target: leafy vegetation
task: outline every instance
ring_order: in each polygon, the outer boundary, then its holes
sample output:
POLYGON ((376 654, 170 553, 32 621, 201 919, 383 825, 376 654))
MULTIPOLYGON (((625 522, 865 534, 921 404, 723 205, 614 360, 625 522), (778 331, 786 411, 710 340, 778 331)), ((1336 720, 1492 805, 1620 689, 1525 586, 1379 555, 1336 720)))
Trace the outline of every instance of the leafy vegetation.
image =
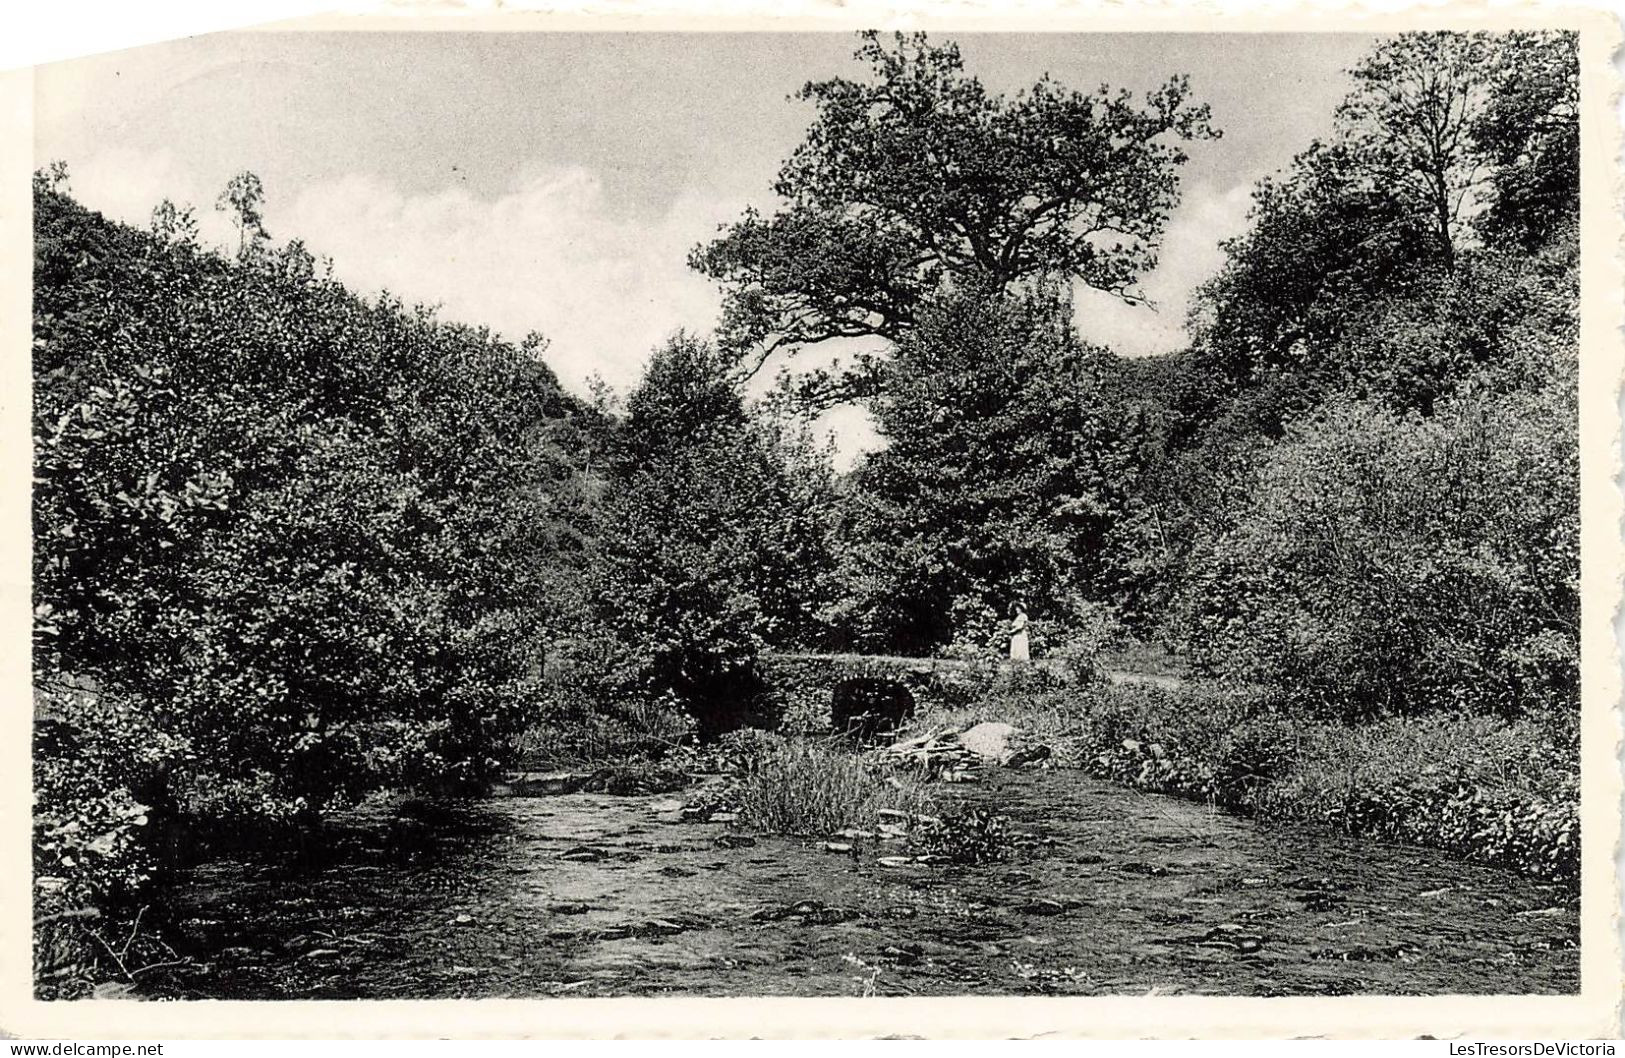
POLYGON ((1252 231, 1230 244, 1226 269, 1206 288, 1194 344, 1174 365, 1177 391, 1164 461, 1154 474, 1182 543, 1167 565, 1168 633, 1195 659, 1219 674, 1287 689, 1309 706, 1350 717, 1446 709, 1538 716, 1571 712, 1578 703, 1577 237, 1573 172, 1549 157, 1575 120, 1565 66, 1572 63, 1572 37, 1424 34, 1381 45, 1358 70, 1337 141, 1312 147, 1285 177, 1258 189, 1252 231), (1531 193, 1549 210, 1542 239, 1534 240, 1514 216, 1527 216, 1531 193), (1548 168, 1535 193, 1525 170, 1537 156, 1548 168), (1508 108, 1530 120, 1520 133, 1505 127, 1508 108), (1532 76, 1540 87, 1534 98, 1516 98, 1532 76), (1520 228, 1522 244, 1509 249, 1509 224, 1520 228))
POLYGON ((1116 363, 1107 351, 1081 343, 1071 331, 1069 301, 1051 286, 1015 296, 970 284, 945 290, 923 307, 918 329, 900 342, 885 373, 885 393, 870 405, 885 446, 854 470, 841 540, 843 596, 832 618, 863 651, 926 655, 946 648, 983 655, 1000 648, 1013 607, 1025 604, 1034 620, 1066 629, 1052 645, 1058 649, 1089 624, 1091 604, 1108 598, 1132 560, 1120 548, 1145 512, 1130 487, 1136 476, 1143 424, 1112 399, 1116 363))
POLYGON ((708 736, 739 726, 761 689, 754 659, 762 649, 814 644, 820 630, 813 617, 829 588, 828 523, 834 504, 826 457, 800 437, 751 417, 727 375, 725 359, 706 343, 681 336, 653 354, 640 386, 632 393, 597 520, 584 611, 585 632, 574 648, 590 651, 588 679, 598 698, 627 702, 657 701, 691 719, 708 736))
POLYGON ((77 820, 73 840, 119 851, 141 809, 171 817, 270 822, 307 817, 385 786, 473 784, 497 771, 506 741, 524 722, 540 649, 556 632, 560 581, 583 552, 578 460, 592 415, 562 391, 536 354, 390 301, 362 302, 331 281, 296 243, 274 251, 251 239, 239 259, 111 224, 46 186, 35 193, 35 671, 59 732, 40 743, 35 877, 68 891, 109 892, 125 873, 116 856, 65 854, 51 836, 77 820), (91 820, 76 791, 89 787, 107 799, 91 820))
POLYGON ((1224 524, 1199 537, 1183 589, 1185 632, 1191 655, 1239 678, 1286 688, 1314 710, 1352 719, 1443 710, 1518 716, 1571 710, 1578 701, 1577 419, 1574 388, 1554 386, 1541 393, 1505 399, 1462 398, 1431 418, 1398 414, 1366 402, 1330 402, 1260 456, 1251 492, 1224 524))
MULTIPOLYGON (((35 877, 41 988, 70 993, 141 952, 130 910, 153 869, 148 834, 165 821, 253 828, 300 823, 386 788, 474 789, 513 762, 601 765, 605 789, 674 789, 694 770, 733 773, 741 821, 772 832, 824 835, 921 802, 838 749, 740 730, 762 720, 764 652, 825 649, 986 657, 1003 652, 1015 609, 1028 613, 1035 654, 1073 659, 1084 680, 1017 679, 963 708, 1023 723, 1073 764, 1135 786, 1452 850, 1468 858, 1572 880, 1578 865, 1578 72, 1573 34, 1421 33, 1387 38, 1356 66, 1333 132, 1257 187, 1248 227, 1198 294, 1186 350, 1133 361, 1078 339, 1069 292, 1078 283, 1134 300, 1176 201, 1184 146, 1217 134, 1180 76, 1140 101, 1107 88, 1086 96, 1045 79, 1010 99, 986 91, 951 44, 864 34, 857 55, 872 77, 807 84, 817 115, 774 186, 783 208, 745 215, 690 260, 726 297, 715 339, 679 334, 655 351, 624 409, 564 394, 535 335, 516 345, 392 299, 353 296, 297 240, 278 245, 265 230, 261 181, 239 173, 218 200, 237 230, 229 252, 200 247, 191 209, 160 202, 147 232, 111 223, 73 202, 59 164, 35 177, 34 432, 35 877), (1104 687, 1095 659, 1130 636, 1169 648, 1199 681, 1178 690, 1104 687), (855 336, 875 343, 847 367, 807 372, 753 404, 743 386, 774 351, 855 336), (870 411, 885 444, 839 475, 805 416, 847 399, 870 411)), ((943 853, 981 863, 1007 844, 1001 819, 945 823, 943 853)))
POLYGON ((1579 865, 1577 732, 1538 722, 1456 714, 1388 718, 1364 723, 1341 723, 1302 715, 1273 694, 1216 687, 1097 686, 1090 690, 1026 694, 984 702, 979 714, 1019 725, 1028 741, 1053 748, 1055 762, 1137 788, 1195 799, 1273 819, 1319 822, 1349 833, 1441 848, 1461 857, 1574 883, 1579 865))

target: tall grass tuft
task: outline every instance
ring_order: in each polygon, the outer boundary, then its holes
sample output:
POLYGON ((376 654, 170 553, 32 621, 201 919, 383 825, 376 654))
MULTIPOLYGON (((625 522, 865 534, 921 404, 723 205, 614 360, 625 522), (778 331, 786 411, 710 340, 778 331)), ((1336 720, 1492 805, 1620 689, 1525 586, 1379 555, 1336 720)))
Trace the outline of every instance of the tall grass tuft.
POLYGON ((739 823, 760 831, 801 836, 824 836, 845 828, 876 825, 882 808, 918 813, 931 810, 930 799, 912 785, 874 773, 854 754, 808 742, 791 742, 764 759, 755 773, 745 779, 739 793, 739 823))

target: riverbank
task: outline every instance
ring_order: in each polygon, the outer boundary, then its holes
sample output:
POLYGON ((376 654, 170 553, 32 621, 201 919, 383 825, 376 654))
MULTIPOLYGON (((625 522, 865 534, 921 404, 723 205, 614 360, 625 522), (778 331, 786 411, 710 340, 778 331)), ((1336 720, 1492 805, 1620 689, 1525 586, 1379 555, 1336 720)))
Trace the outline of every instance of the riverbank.
MULTIPOLYGON (((1498 865, 1577 888, 1579 868, 1579 754, 1577 717, 1563 714, 1542 721, 1444 713, 1346 723, 1306 713, 1278 694, 1196 680, 1169 655, 1144 649, 1138 656, 1101 658, 1102 678, 1092 684, 1063 681, 1043 669, 999 675, 959 704, 925 707, 896 734, 899 739, 988 721, 1016 727, 1014 750, 1047 754, 1049 761, 1140 790, 1170 794, 1275 821, 1310 822, 1348 834, 1439 849, 1470 862, 1498 865)), ((694 751, 628 730, 593 741, 598 760, 546 758, 543 767, 598 768, 604 759, 651 758, 694 770, 694 751)), ((568 738, 550 733, 531 742, 548 748, 567 744, 568 738)))
POLYGON ((914 719, 910 732, 993 720, 1017 727, 1015 748, 1047 748, 1051 760, 1136 789, 1171 794, 1275 821, 1317 822, 1344 833, 1440 849, 1470 862, 1494 864, 1577 888, 1579 861, 1579 786, 1577 734, 1566 737, 1554 726, 1493 718, 1443 715, 1340 724, 1294 715, 1277 700, 1256 692, 1199 684, 1114 683, 1076 690, 1010 685, 965 708, 933 711, 914 719))
MULTIPOLYGON (((490 802, 573 804, 619 818, 625 805, 715 830, 706 849, 732 851, 760 845, 809 848, 871 866, 885 860, 993 872, 1029 858, 1075 826, 1081 798, 1106 796, 1123 811, 1141 795, 1172 794, 1214 819, 1286 842, 1335 842, 1345 853, 1311 890, 1335 895, 1366 871, 1359 858, 1408 857, 1441 877, 1450 871, 1436 853, 1398 851, 1383 841, 1444 852, 1465 863, 1491 864, 1531 878, 1554 909, 1577 901, 1578 756, 1534 724, 1454 717, 1383 721, 1351 728, 1293 717, 1267 698, 1171 678, 1162 685, 1127 682, 1058 688, 1033 681, 1003 685, 962 707, 922 713, 898 737, 988 722, 1012 725, 1009 753, 1029 762, 1026 769, 978 768, 975 783, 913 782, 913 776, 864 761, 846 740, 799 744, 747 730, 708 747, 682 746, 634 758, 582 762, 578 770, 498 787, 499 792, 547 795, 488 798, 490 802), (906 848, 841 837, 838 828, 876 829, 881 808, 942 812, 948 825, 909 834, 906 848), (997 791, 1015 789, 1047 801, 1024 804, 1000 800, 997 791), (891 774, 905 789, 874 789, 891 774)), ((48 924, 38 938, 49 961, 51 940, 65 928, 92 934, 102 956, 88 967, 67 950, 45 974, 72 970, 73 981, 40 975, 45 994, 80 994, 94 982, 125 991, 170 962, 213 964, 207 946, 186 942, 189 914, 135 915, 146 894, 109 928, 68 919, 48 924)), ((436 806, 425 822, 410 808, 345 856, 358 875, 375 876, 456 853, 461 839, 437 839, 436 806)), ((290 860, 319 871, 328 860, 321 846, 390 810, 377 805, 345 816, 290 860)), ((167 870, 151 899, 162 906, 203 877, 190 867, 178 874, 167 870)), ((227 846, 164 862, 243 859, 251 850, 227 846)), ((1058 898, 1035 891, 1030 906, 1052 909, 1058 898)), ((321 915, 342 922, 350 914, 337 901, 321 915)), ((590 843, 576 849, 585 862, 603 859, 590 843)), ((622 922, 610 933, 639 932, 643 925, 622 922)), ((571 823, 585 835, 598 824, 582 818, 571 823)), ((830 901, 811 888, 800 901, 830 901)), ((1531 903, 1508 913, 1547 913, 1531 903)), ((465 804, 433 798, 416 805, 465 804)), ((1143 855, 1123 862, 1158 865, 1143 855)), ((1342 898, 1312 898, 1330 907, 1342 898)))

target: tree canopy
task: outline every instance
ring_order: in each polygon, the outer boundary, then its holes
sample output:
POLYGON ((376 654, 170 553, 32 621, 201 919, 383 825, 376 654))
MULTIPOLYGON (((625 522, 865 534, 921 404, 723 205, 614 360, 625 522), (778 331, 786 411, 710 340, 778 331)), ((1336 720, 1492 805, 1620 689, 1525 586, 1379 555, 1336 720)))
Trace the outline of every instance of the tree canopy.
POLYGON ((756 352, 758 364, 773 351, 838 338, 877 336, 895 342, 914 327, 922 300, 952 277, 1000 290, 1039 274, 1072 278, 1131 301, 1140 299, 1134 284, 1156 264, 1156 249, 1177 196, 1177 170, 1186 158, 1179 141, 1214 136, 1207 106, 1190 103, 1187 80, 1176 76, 1138 103, 1130 93, 1103 86, 1089 95, 1066 88, 1046 76, 1012 98, 989 92, 966 68, 956 44, 933 45, 923 34, 896 35, 890 48, 872 31, 864 33, 855 57, 870 66, 872 81, 833 78, 806 84, 795 97, 818 109, 805 138, 783 165, 773 189, 784 205, 769 215, 752 208, 715 240, 691 253, 690 265, 722 285, 726 296, 719 338, 731 349, 756 352))
POLYGON ((1512 713, 1557 711, 1576 702, 1578 486, 1574 387, 1578 345, 1578 147, 1575 38, 1565 33, 1422 33, 1385 39, 1356 68, 1331 141, 1311 144, 1287 171, 1257 186, 1249 230, 1225 244, 1227 263, 1198 293, 1191 346, 1167 365, 1164 461, 1148 483, 1179 546, 1166 572, 1171 635, 1183 650, 1222 673, 1270 684, 1344 715, 1451 708, 1512 713))
POLYGON ((1461 216, 1476 207, 1484 179, 1484 165, 1473 138, 1474 127, 1486 107, 1495 45, 1488 34, 1439 31, 1403 34, 1381 43, 1350 71, 1356 86, 1337 109, 1338 129, 1371 180, 1389 196, 1428 220, 1446 266, 1454 262, 1461 216))
POLYGON ((1248 231, 1224 244, 1227 262, 1197 293, 1188 358, 1199 384, 1189 388, 1184 425, 1278 436, 1287 420, 1312 408, 1331 389, 1379 390, 1400 404, 1425 410, 1481 365, 1511 357, 1527 343, 1502 340, 1499 333, 1524 321, 1543 328, 1553 315, 1548 290, 1561 285, 1566 227, 1574 223, 1578 202, 1577 66, 1572 35, 1557 33, 1421 33, 1384 40, 1351 71, 1354 87, 1339 108, 1336 132, 1328 142, 1312 142, 1285 171, 1258 183, 1248 231), (1429 317, 1438 324, 1428 341, 1414 340, 1429 317))
POLYGON ((681 334, 655 351, 638 386, 629 398, 596 534, 585 617, 586 635, 577 652, 599 671, 587 680, 620 709, 627 703, 661 703, 678 708, 707 734, 738 725, 757 690, 756 657, 763 648, 805 645, 817 634, 815 617, 827 584, 828 470, 817 456, 748 414, 722 356, 709 344, 681 334))
POLYGON ((1579 64, 1576 34, 1569 32, 1522 32, 1509 34, 1492 59, 1492 94, 1473 127, 1476 146, 1491 167, 1486 207, 1480 220, 1487 239, 1508 241, 1530 250, 1547 240, 1553 228, 1577 219, 1580 187, 1579 64))
POLYGON ((1100 598, 1116 579, 1114 541, 1136 506, 1132 491, 1138 422, 1110 392, 1116 361, 1107 350, 1081 343, 1070 328, 1071 300, 1052 286, 1017 292, 958 287, 932 296, 887 373, 884 395, 873 404, 877 428, 888 444, 856 468, 848 506, 846 626, 859 647, 922 654, 948 647, 984 651, 1000 638, 1001 621, 1019 601, 1040 621, 1067 619, 1081 601, 1100 598))

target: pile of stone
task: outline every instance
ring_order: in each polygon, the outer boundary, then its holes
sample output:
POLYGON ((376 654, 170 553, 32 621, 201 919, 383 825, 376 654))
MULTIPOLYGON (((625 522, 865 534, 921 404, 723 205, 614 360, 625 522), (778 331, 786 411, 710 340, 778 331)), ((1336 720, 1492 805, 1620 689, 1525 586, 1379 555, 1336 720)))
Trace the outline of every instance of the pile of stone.
POLYGON ((923 779, 953 782, 979 782, 978 769, 990 765, 1005 767, 1049 767, 1054 754, 1048 746, 1036 745, 1017 750, 1012 746, 1018 730, 1008 723, 982 722, 965 729, 948 728, 903 740, 874 752, 881 763, 917 772, 923 779))
MULTIPOLYGON (((883 851, 887 842, 898 843, 896 847, 900 854, 921 831, 942 825, 942 819, 938 816, 892 809, 881 809, 877 812, 878 824, 876 829, 848 828, 837 832, 823 844, 824 851, 848 855, 855 859, 866 846, 874 854, 883 851)), ((936 854, 909 854, 875 855, 871 861, 884 867, 900 867, 913 864, 938 865, 951 862, 949 857, 936 854)))
POLYGON ((987 765, 1005 765, 1014 757, 1009 744, 1016 728, 1006 723, 984 722, 963 730, 950 728, 903 740, 876 752, 882 762, 918 772, 923 778, 951 782, 979 782, 978 770, 987 765))

